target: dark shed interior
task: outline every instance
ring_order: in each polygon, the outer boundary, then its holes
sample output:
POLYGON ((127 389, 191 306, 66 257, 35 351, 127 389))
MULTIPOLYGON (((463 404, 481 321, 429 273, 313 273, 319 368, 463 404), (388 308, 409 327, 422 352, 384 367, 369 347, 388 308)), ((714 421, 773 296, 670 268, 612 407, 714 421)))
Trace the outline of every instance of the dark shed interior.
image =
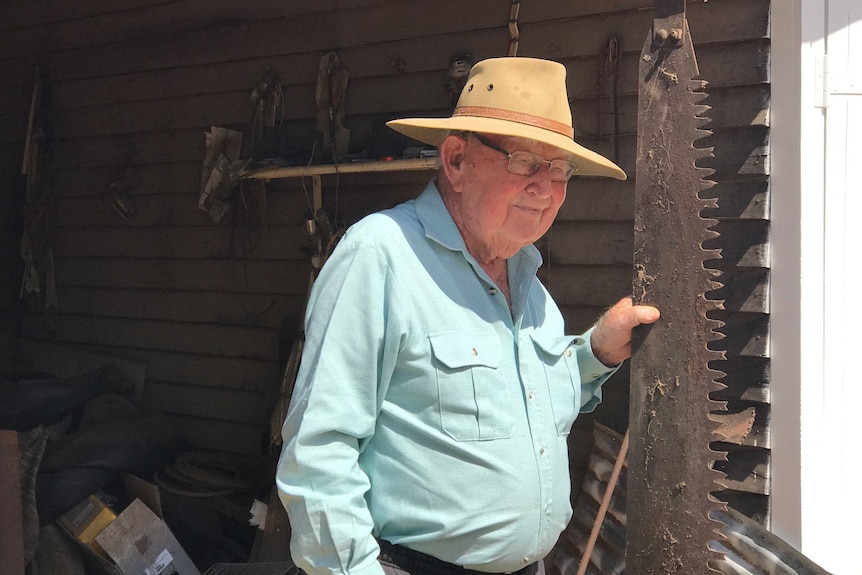
MULTIPOLYGON (((270 422, 299 325, 319 238, 307 232, 316 197, 311 176, 248 180, 232 189, 229 210, 220 219, 199 207, 207 133, 217 127, 242 133, 238 165, 251 158, 280 157, 295 165, 327 161, 315 95, 324 56, 334 51, 348 79, 343 110, 350 141, 341 161, 399 156, 408 144, 383 125, 395 116, 448 116, 457 80, 453 62, 512 55, 548 58, 565 63, 577 141, 616 160, 631 177, 625 182, 575 177, 556 223, 538 245, 546 262, 539 274, 564 311, 571 333, 583 332, 612 302, 631 293, 638 58, 652 18, 650 1, 511 2, 498 0, 322 0, 317 2, 152 0, 109 1, 6 0, 0 26, 0 220, 2 224, 0 295, 0 356, 8 379, 37 371, 63 380, 111 363, 135 386, 122 391, 137 411, 129 419, 152 413, 183 437, 185 451, 212 454, 252 475, 252 497, 266 501, 277 446, 270 439, 270 422), (265 81, 277 78, 282 96, 273 115, 265 81), (38 144, 38 161, 21 175, 27 144, 38 144), (39 100, 30 113, 36 86, 42 85, 39 100)), ((769 0, 689 1, 688 17, 709 99, 712 136, 698 144, 714 147, 715 187, 704 193, 719 198, 719 208, 708 215, 719 219, 724 310, 727 389, 723 394, 731 411, 754 410, 756 424, 740 445, 730 445, 728 489, 719 495, 746 514, 766 523, 769 509, 768 210, 769 0)), ((416 196, 433 171, 378 171, 370 162, 365 173, 323 174, 319 197, 329 222, 338 230, 369 213, 416 196)), ((624 368, 607 386, 601 407, 578 420, 570 438, 574 499, 587 470, 595 420, 622 433, 628 418, 628 374, 624 368)), ((241 526, 230 537, 230 552, 200 554, 199 569, 215 561, 267 556, 260 532, 241 526)), ((241 524, 242 510, 206 498, 195 503, 241 524)))

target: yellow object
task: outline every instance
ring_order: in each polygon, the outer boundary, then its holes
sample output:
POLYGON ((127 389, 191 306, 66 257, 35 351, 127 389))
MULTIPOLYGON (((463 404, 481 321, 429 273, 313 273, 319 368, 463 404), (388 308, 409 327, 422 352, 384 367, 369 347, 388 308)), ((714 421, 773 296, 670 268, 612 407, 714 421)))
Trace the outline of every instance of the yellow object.
POLYGON ((58 519, 59 525, 70 535, 104 558, 110 559, 95 539, 102 531, 106 527, 116 519, 117 515, 103 502, 95 496, 92 495, 74 507, 58 519))

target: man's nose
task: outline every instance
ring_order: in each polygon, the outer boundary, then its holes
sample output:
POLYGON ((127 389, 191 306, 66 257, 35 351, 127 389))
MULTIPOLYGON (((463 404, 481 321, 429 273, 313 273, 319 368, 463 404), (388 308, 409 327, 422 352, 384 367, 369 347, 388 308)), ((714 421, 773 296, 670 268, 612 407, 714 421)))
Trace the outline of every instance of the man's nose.
POLYGON ((550 195, 552 191, 552 187, 553 183, 550 176, 550 166, 549 162, 545 162, 531 178, 532 180, 526 189, 538 197, 546 197, 550 195))

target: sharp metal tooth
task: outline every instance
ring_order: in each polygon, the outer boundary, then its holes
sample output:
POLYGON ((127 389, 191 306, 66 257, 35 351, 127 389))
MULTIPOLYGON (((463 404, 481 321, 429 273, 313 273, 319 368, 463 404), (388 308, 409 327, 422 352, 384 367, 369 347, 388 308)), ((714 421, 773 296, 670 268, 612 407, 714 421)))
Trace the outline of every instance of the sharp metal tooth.
MULTIPOLYGON (((705 167, 698 167, 698 173, 701 180, 708 180, 711 176, 715 174, 716 169, 705 167)), ((711 156, 706 156, 707 158, 711 156)))
POLYGON ((711 106, 703 104, 698 104, 692 106, 694 114, 696 115, 698 120, 705 119, 710 120, 705 116, 712 108, 711 106))

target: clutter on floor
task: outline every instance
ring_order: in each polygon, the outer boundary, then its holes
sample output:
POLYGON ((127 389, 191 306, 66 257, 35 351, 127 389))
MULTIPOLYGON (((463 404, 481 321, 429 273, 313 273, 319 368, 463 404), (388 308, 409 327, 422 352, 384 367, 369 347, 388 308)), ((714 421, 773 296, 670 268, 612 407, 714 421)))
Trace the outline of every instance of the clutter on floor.
POLYGON ((22 370, 0 372, 0 437, 3 445, 0 467, 0 485, 20 485, 20 492, 5 488, 2 493, 20 505, 0 505, 22 518, 15 532, 5 529, 0 540, 0 549, 11 572, 32 575, 122 575, 171 572, 194 575, 213 565, 248 561, 259 531, 249 520, 254 501, 270 492, 265 470, 236 462, 226 455, 191 450, 185 437, 163 415, 148 413, 135 403, 140 387, 114 365, 105 365, 68 378, 42 371, 22 370))

